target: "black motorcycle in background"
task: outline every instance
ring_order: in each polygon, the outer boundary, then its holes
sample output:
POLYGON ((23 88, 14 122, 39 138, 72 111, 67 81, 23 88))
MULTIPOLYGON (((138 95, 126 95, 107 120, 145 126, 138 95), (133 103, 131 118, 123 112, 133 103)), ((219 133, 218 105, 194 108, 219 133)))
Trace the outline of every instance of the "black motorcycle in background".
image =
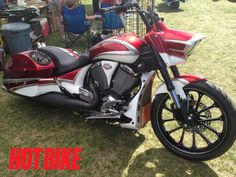
POLYGON ((180 3, 180 1, 183 2, 185 2, 185 0, 169 0, 165 0, 165 2, 169 8, 176 10, 179 9, 180 3))

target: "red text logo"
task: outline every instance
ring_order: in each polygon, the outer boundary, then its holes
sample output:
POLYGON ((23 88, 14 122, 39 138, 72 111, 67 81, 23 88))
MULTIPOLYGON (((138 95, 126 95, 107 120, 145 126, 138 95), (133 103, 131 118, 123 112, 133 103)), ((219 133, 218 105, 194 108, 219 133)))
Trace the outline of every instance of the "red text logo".
POLYGON ((78 170, 80 169, 79 162, 81 159, 79 155, 79 154, 82 150, 82 148, 11 148, 10 151, 9 162, 9 166, 7 167, 11 170, 18 170, 22 169, 24 170, 28 170, 32 169, 37 170, 43 169, 44 170, 78 170))

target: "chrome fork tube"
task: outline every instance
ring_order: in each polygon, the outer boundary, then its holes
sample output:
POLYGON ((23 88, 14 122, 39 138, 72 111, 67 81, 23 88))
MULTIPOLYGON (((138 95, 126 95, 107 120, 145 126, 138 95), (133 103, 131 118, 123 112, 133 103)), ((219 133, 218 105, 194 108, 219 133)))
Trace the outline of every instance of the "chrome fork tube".
MULTIPOLYGON (((173 84, 167 69, 167 67, 164 61, 157 51, 154 48, 155 55, 156 53, 156 57, 158 64, 158 68, 161 74, 166 85, 168 91, 172 99, 175 104, 178 111, 181 115, 183 121, 186 122, 188 121, 186 111, 186 106, 178 96, 176 92, 176 90, 174 84, 173 84)), ((172 67, 172 71, 175 77, 177 77, 179 76, 179 72, 177 67, 175 66, 176 67, 172 67)))
POLYGON ((176 92, 174 91, 176 90, 169 91, 170 94, 172 99, 173 100, 175 104, 177 109, 181 109, 180 101, 178 97, 176 92))

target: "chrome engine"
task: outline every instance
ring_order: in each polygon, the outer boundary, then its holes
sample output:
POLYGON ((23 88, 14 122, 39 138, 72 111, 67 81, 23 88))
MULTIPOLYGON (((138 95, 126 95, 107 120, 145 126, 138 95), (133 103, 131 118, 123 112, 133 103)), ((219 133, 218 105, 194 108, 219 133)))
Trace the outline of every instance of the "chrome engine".
POLYGON ((140 78, 139 74, 136 73, 129 67, 127 65, 119 64, 116 62, 106 61, 102 61, 94 64, 91 68, 91 74, 96 84, 100 91, 100 95, 103 101, 101 108, 101 112, 108 113, 118 113, 123 111, 127 108, 123 104, 132 96, 132 92, 134 88, 138 86, 140 82, 140 78))

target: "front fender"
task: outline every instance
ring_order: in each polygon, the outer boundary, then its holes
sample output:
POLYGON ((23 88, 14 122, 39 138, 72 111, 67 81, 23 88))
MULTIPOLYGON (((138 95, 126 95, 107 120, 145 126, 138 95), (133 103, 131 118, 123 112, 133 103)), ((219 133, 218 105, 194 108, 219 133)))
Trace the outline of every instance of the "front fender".
MULTIPOLYGON (((186 97, 186 95, 183 90, 183 87, 191 83, 202 81, 206 81, 208 79, 200 76, 190 75, 182 75, 180 76, 172 79, 172 82, 175 88, 176 93, 181 97, 179 98, 185 99, 186 97)), ((155 95, 165 93, 169 93, 168 91, 165 83, 163 83, 157 90, 155 93, 155 95)))

